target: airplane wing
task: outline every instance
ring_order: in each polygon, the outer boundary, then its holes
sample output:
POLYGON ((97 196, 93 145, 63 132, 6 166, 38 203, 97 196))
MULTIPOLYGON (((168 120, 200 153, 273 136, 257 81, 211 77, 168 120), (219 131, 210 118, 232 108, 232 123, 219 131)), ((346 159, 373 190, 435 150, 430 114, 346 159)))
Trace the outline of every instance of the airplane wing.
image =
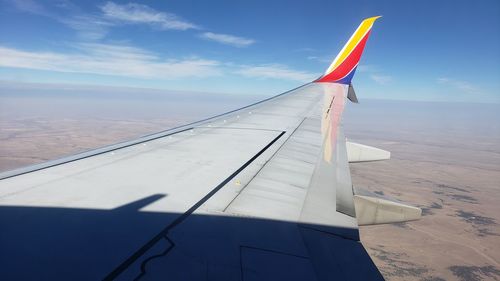
POLYGON ((389 158, 389 152, 345 141, 341 118, 347 100, 357 101, 351 80, 376 17, 364 20, 323 76, 313 82, 258 103, 208 119, 151 135, 26 168, 0 174, 0 280, 7 280, 256 280, 383 280, 381 275, 360 243, 358 225, 410 220, 420 217, 419 209, 381 199, 353 194, 348 162, 374 161, 389 158))

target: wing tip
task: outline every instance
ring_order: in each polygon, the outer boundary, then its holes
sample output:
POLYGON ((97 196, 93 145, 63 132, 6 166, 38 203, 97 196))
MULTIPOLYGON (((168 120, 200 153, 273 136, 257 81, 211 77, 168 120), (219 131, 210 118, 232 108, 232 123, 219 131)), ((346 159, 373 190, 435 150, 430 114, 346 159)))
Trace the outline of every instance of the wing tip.
POLYGON ((328 68, 324 75, 316 80, 315 82, 331 82, 343 84, 350 84, 364 49, 367 40, 374 22, 383 16, 374 16, 364 19, 361 23, 328 68))

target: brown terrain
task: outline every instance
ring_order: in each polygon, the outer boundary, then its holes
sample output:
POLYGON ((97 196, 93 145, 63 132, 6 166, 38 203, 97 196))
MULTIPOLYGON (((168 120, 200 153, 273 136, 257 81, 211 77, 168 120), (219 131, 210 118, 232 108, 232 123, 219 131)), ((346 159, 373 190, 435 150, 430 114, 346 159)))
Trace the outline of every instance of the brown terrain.
MULTIPOLYGON (((355 141, 392 151, 392 159, 388 161, 356 164, 351 165, 353 182, 356 188, 363 189, 394 199, 421 207, 423 211, 422 219, 414 222, 362 227, 361 232, 363 244, 387 280, 500 280, 500 137, 477 137, 473 134, 459 138, 451 132, 440 132, 434 136, 406 129, 398 134, 389 134, 396 129, 367 130, 355 122, 347 122, 345 133, 355 141)), ((36 163, 150 133, 191 121, 186 118, 121 120, 105 118, 44 118, 40 116, 27 118, 0 118, 0 172, 36 163)))
POLYGON ((38 163, 110 144, 132 139, 149 133, 163 130, 184 123, 182 119, 156 120, 121 120, 88 118, 76 119, 67 118, 63 119, 45 118, 24 118, 20 119, 0 120, 0 172, 38 163))
POLYGON ((479 152, 487 159, 489 152, 483 152, 475 148, 461 149, 454 147, 446 147, 446 144, 420 144, 416 142, 399 142, 375 140, 363 142, 392 151, 392 159, 384 162, 357 164, 351 164, 352 177, 354 185, 362 187, 376 193, 421 207, 423 211, 422 220, 405 223, 361 227, 361 238, 366 249, 387 280, 500 280, 500 204, 500 174, 498 165, 482 165, 474 160, 479 152), (471 159, 462 162, 453 155, 462 154, 464 159, 471 159))

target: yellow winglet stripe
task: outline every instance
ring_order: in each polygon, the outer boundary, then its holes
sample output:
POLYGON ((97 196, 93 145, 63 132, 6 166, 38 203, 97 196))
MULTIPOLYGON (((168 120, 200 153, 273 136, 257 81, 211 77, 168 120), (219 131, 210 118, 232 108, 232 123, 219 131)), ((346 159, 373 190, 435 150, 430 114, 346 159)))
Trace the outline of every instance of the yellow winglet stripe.
POLYGON ((382 16, 376 16, 374 17, 368 18, 363 21, 340 52, 334 60, 330 66, 324 74, 327 74, 331 72, 344 61, 371 28, 376 20, 382 16))

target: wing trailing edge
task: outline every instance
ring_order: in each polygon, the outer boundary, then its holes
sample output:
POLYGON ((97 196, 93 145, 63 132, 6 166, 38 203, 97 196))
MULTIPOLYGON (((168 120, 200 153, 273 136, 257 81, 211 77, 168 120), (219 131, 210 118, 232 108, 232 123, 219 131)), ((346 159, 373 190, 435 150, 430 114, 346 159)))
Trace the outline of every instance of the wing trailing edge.
POLYGON ((393 223, 411 221, 420 219, 422 211, 420 208, 380 198, 361 195, 354 195, 354 202, 356 210, 356 214, 358 225, 369 225, 393 223))
POLYGON ((365 162, 385 160, 390 159, 390 152, 385 150, 361 144, 350 142, 346 142, 346 146, 348 158, 348 163, 365 162))

